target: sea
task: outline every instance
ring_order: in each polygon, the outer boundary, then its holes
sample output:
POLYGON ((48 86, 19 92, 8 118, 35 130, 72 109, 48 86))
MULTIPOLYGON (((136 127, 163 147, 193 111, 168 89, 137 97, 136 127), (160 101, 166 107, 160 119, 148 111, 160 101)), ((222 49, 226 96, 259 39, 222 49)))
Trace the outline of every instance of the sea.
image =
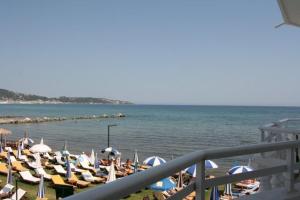
MULTIPOLYGON (((285 118, 300 118, 300 107, 268 107, 246 106, 198 106, 176 105, 115 105, 77 104, 35 105, 13 104, 10 105, 0 105, 0 116, 53 117, 63 117, 97 115, 122 113, 127 116, 123 118, 82 120, 53 122, 34 124, 13 124, 1 125, 2 128, 6 128, 12 130, 12 135, 8 136, 8 139, 17 139, 23 137, 25 130, 33 140, 38 144, 43 137, 45 144, 49 145, 53 150, 62 150, 65 141, 67 141, 68 149, 71 153, 78 154, 84 152, 88 154, 93 150, 97 152, 99 157, 103 156, 101 150, 107 147, 107 125, 112 124, 118 125, 110 128, 110 146, 119 150, 122 154, 122 160, 133 159, 134 151, 137 150, 140 162, 150 156, 159 156, 163 158, 167 161, 197 150, 211 149, 260 143, 260 132, 258 128, 263 125, 285 118)), ((246 156, 214 160, 219 166, 216 173, 224 173, 232 166, 239 164, 245 164, 246 165, 251 156, 245 157, 246 156)))

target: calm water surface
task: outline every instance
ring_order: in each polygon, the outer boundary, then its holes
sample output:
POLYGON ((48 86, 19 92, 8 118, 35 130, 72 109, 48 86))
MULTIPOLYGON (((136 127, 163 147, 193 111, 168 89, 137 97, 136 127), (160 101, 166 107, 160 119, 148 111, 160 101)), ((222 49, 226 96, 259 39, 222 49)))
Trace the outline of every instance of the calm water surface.
MULTIPOLYGON (((59 150, 63 147, 64 139, 68 141, 70 151, 76 153, 85 152, 89 153, 93 149, 99 151, 107 146, 107 125, 111 123, 117 124, 117 127, 112 127, 110 140, 112 146, 120 150, 124 159, 133 157, 134 150, 137 149, 141 160, 149 156, 158 155, 168 160, 196 150, 226 147, 257 143, 260 137, 258 127, 265 124, 282 118, 293 117, 300 117, 300 107, 261 107, 217 106, 179 106, 145 105, 0 105, 0 115, 37 116, 75 116, 90 115, 113 114, 121 112, 127 115, 127 118, 119 119, 84 120, 56 122, 35 124, 11 125, 1 125, 5 128, 11 129, 13 133, 9 138, 14 139, 23 136, 24 131, 28 131, 31 137, 38 142, 42 136, 47 144, 55 150, 59 150)), ((220 167, 219 171, 225 170, 235 164, 244 164, 248 158, 231 158, 216 161, 220 167)))

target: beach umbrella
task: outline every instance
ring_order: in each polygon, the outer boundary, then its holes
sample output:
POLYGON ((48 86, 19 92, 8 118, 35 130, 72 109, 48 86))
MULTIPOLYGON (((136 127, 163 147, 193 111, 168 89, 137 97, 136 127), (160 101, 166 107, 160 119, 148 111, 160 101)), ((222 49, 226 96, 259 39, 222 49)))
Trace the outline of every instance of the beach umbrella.
POLYGON ((24 141, 21 141, 21 150, 22 150, 26 149, 24 147, 24 141))
POLYGON ((18 144, 17 157, 19 159, 21 159, 21 154, 22 156, 21 151, 21 144, 18 144))
POLYGON ((253 171, 253 169, 247 166, 234 166, 236 167, 232 167, 228 172, 229 175, 242 173, 247 172, 253 171))
POLYGON ((30 138, 29 137, 27 132, 25 132, 24 135, 25 136, 18 141, 20 142, 24 142, 25 145, 29 145, 34 143, 34 140, 30 138))
POLYGON ((46 153, 51 152, 51 148, 47 145, 44 144, 43 139, 42 137, 40 143, 41 144, 36 144, 32 146, 29 150, 34 153, 46 153))
POLYGON ((109 155, 114 156, 120 156, 121 154, 119 151, 111 147, 109 147, 104 149, 100 152, 105 153, 109 153, 109 155))
POLYGON ((232 196, 232 185, 233 184, 229 183, 225 185, 224 190, 224 195, 227 195, 232 196))
POLYGON ((95 163, 95 158, 94 151, 92 148, 91 154, 89 158, 90 163, 92 164, 90 165, 94 165, 95 163))
POLYGON ((183 182, 183 178, 182 171, 180 171, 178 176, 177 187, 178 188, 183 188, 184 183, 183 182))
POLYGON ((135 150, 134 159, 134 164, 133 162, 134 166, 134 172, 135 174, 138 170, 139 159, 138 158, 137 150, 135 150))
POLYGON ((156 191, 165 191, 173 189, 176 187, 176 183, 172 180, 169 178, 165 178, 151 185, 150 186, 149 188, 156 191))
POLYGON ((67 149, 67 141, 65 140, 63 148, 61 153, 62 153, 63 156, 66 156, 70 155, 69 151, 67 149))
POLYGON ((94 168, 96 169, 100 169, 100 166, 97 153, 95 153, 95 157, 94 168))
POLYGON ((12 185, 13 183, 12 168, 10 162, 9 162, 8 166, 7 181, 7 182, 5 183, 10 184, 12 185))
POLYGON ((151 157, 147 157, 149 158, 145 159, 143 163, 146 165, 152 166, 152 167, 160 165, 166 163, 166 161, 162 158, 157 156, 153 156, 151 157))
POLYGON ((2 128, 0 128, 1 142, 2 144, 3 140, 3 136, 6 136, 11 134, 12 132, 10 130, 2 128))
POLYGON ((300 2, 296 0, 279 0, 276 2, 278 2, 283 19, 284 22, 276 26, 276 28, 277 28, 284 24, 292 25, 300 27, 300 17, 299 13, 300 7, 300 2))
POLYGON ((40 180, 38 191, 37 196, 40 200, 41 199, 45 198, 45 192, 44 181, 44 177, 45 176, 41 175, 40 180))
POLYGON ((116 180, 116 175, 114 165, 112 161, 111 164, 111 165, 109 169, 109 173, 108 176, 106 184, 107 183, 111 182, 115 180, 116 180))
MULTIPOLYGON (((212 161, 210 160, 205 160, 205 169, 213 169, 218 168, 218 165, 212 161)), ((196 164, 193 165, 185 169, 185 172, 189 174, 194 177, 196 177, 196 164)))
POLYGON ((210 200, 219 200, 220 198, 220 196, 219 191, 217 186, 214 186, 211 191, 210 198, 210 200))
POLYGON ((71 175, 71 169, 70 162, 68 157, 67 155, 66 162, 66 170, 67 168, 66 172, 67 170, 66 177, 67 179, 71 178, 72 173, 71 175))

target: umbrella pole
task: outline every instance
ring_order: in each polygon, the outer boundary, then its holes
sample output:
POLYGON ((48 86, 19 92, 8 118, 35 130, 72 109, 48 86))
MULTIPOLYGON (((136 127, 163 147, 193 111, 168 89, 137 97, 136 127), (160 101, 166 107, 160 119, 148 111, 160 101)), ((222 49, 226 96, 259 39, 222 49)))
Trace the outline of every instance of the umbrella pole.
POLYGON ((3 142, 3 135, 1 133, 1 145, 3 142))

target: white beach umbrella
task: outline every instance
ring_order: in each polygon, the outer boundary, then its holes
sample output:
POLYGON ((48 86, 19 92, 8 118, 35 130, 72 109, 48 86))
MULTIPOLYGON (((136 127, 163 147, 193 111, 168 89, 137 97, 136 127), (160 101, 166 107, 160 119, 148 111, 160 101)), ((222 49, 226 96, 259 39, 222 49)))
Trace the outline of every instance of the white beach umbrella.
POLYGON ((253 171, 253 169, 248 166, 234 166, 236 167, 232 167, 228 172, 230 175, 235 174, 243 173, 246 172, 253 171))
POLYGON ((61 153, 62 153, 63 156, 66 156, 70 155, 69 151, 67 149, 67 141, 65 140, 63 148, 61 153))
POLYGON ((30 138, 29 137, 27 132, 25 132, 24 135, 24 137, 19 140, 19 142, 23 142, 25 145, 29 145, 34 143, 34 140, 30 138))
POLYGON ((41 199, 45 198, 45 194, 44 179, 44 175, 41 175, 40 180, 39 187, 37 195, 38 198, 41 199))
POLYGON ((280 0, 276 1, 278 2, 282 15, 284 21, 285 22, 279 25, 275 27, 277 27, 281 26, 283 24, 287 24, 296 26, 300 27, 300 16, 299 12, 300 8, 300 1, 296 0, 280 0))
POLYGON ((29 150, 34 153, 46 153, 51 152, 51 148, 47 145, 44 144, 43 139, 42 137, 40 143, 40 144, 33 145, 29 150))
POLYGON ((109 173, 108 176, 106 184, 107 183, 111 182, 117 179, 116 178, 115 170, 113 162, 111 162, 111 165, 109 169, 109 173))
POLYGON ((120 156, 121 154, 118 150, 111 147, 108 147, 104 149, 100 152, 105 153, 109 153, 109 155, 114 156, 120 156))
POLYGON ((151 157, 147 157, 149 158, 145 159, 143 163, 146 165, 152 166, 152 167, 160 165, 166 163, 166 161, 162 158, 157 156, 153 156, 151 157))
POLYGON ((90 163, 92 164, 90 165, 94 165, 95 163, 95 158, 94 151, 92 148, 91 154, 89 158, 90 163))

